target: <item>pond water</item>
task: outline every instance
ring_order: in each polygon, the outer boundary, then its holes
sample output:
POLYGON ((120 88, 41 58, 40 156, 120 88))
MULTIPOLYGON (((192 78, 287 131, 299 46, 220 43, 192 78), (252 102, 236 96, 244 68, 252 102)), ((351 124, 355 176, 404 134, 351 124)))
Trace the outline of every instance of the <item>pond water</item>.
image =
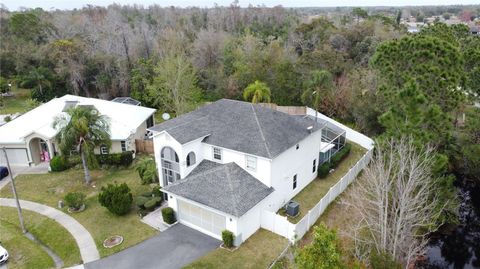
POLYGON ((447 234, 442 234, 438 233, 433 235, 429 243, 427 250, 427 259, 426 264, 420 267, 426 269, 436 268, 443 269, 467 269, 480 268, 480 185, 464 179, 458 179, 457 185, 461 202, 460 206, 459 225, 453 228, 453 230, 447 234))

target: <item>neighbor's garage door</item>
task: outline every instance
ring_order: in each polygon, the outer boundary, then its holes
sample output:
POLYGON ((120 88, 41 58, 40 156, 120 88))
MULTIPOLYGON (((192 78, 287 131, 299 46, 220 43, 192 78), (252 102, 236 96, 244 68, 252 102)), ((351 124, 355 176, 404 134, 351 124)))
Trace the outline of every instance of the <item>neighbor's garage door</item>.
POLYGON ((178 213, 180 221, 199 227, 215 235, 220 239, 222 231, 226 229, 226 217, 206 209, 197 206, 187 202, 182 201, 177 198, 178 204, 178 213))
MULTIPOLYGON (((27 154, 27 150, 23 148, 9 149, 7 148, 6 150, 10 165, 28 165, 29 161, 28 160, 27 154)), ((6 165, 6 163, 5 156, 3 150, 0 150, 0 165, 6 165)))

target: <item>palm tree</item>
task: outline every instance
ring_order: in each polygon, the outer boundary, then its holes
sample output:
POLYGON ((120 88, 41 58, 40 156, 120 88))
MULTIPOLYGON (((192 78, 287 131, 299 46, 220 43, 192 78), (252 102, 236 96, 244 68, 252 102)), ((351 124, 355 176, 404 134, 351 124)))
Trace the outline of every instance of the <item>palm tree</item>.
POLYGON ((250 98, 252 103, 266 102, 269 103, 270 101, 271 92, 267 84, 257 80, 253 83, 248 85, 245 89, 243 95, 244 98, 247 102, 250 98))
POLYGON ((77 107, 68 109, 66 114, 57 117, 52 126, 59 131, 56 136, 56 140, 63 156, 68 156, 70 152, 74 147, 77 150, 81 157, 84 170, 86 183, 89 184, 91 180, 89 169, 86 161, 93 158, 93 152, 94 148, 103 145, 110 147, 111 143, 109 129, 110 131, 110 125, 107 117, 99 114, 97 109, 90 107, 77 106, 77 107))
POLYGON ((45 88, 50 88, 52 85, 51 79, 52 80, 50 71, 46 68, 44 67, 40 67, 30 71, 30 72, 26 78, 27 83, 30 83, 34 85, 41 95, 43 95, 44 89, 45 88))
POLYGON ((332 77, 331 73, 326 70, 316 70, 311 73, 311 79, 307 81, 306 89, 303 93, 301 97, 302 100, 305 105, 313 106, 316 112, 316 118, 317 116, 317 112, 319 109, 322 94, 325 94, 325 91, 329 90, 332 86, 332 77))

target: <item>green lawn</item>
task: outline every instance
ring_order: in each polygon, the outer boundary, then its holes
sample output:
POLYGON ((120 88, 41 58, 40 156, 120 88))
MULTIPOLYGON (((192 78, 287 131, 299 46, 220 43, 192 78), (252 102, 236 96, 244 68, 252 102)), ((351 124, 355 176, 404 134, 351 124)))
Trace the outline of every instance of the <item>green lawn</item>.
POLYGON ((29 89, 18 89, 14 88, 13 87, 12 92, 15 96, 11 97, 4 97, 4 106, 0 108, 0 114, 11 114, 19 112, 24 112, 26 109, 26 100, 30 99, 30 94, 31 90, 29 89))
MULTIPOLYGON (((314 180, 292 199, 300 204, 300 213, 295 217, 288 216, 289 221, 293 223, 299 222, 308 211, 316 205, 329 190, 333 186, 347 173, 350 168, 354 166, 357 161, 366 153, 366 150, 360 146, 352 142, 348 142, 352 144, 352 148, 350 153, 338 166, 333 172, 323 179, 318 178, 314 180)), ((286 215, 283 209, 279 209, 279 214, 286 215)))
POLYGON ((263 269, 267 268, 270 264, 284 249, 288 243, 287 239, 263 229, 260 229, 236 250, 232 252, 221 248, 219 248, 213 251, 184 268, 193 269, 214 269, 221 268, 238 269, 243 268, 256 269, 254 268, 263 269))
MULTIPOLYGON (((27 230, 56 253, 64 262, 65 267, 76 265, 81 263, 81 256, 76 242, 70 233, 63 227, 53 220, 34 212, 26 210, 22 210, 27 230)), ((41 264, 48 259, 49 263, 53 263, 49 256, 45 260, 42 253, 37 257, 37 250, 30 252, 23 249, 24 245, 10 244, 7 239, 5 243, 8 251, 14 254, 11 260, 14 266, 23 267, 31 267, 28 264, 30 260, 37 261, 41 264)), ((19 224, 17 212, 16 208, 6 207, 1 207, 1 213, 0 217, 2 240, 3 243, 3 235, 11 234, 15 237, 23 237, 19 224)), ((39 248, 37 244, 32 242, 35 248, 39 248)), ((38 268, 44 268, 40 266, 32 266, 38 268)), ((40 252, 45 252, 41 248, 40 252)), ((48 265, 45 267, 50 267, 53 265, 48 265)), ((12 266, 9 263, 9 268, 12 266)))
MULTIPOLYGON (((63 211, 75 218, 78 221, 91 233, 96 243, 101 256, 104 257, 138 243, 154 235, 158 232, 149 226, 141 222, 132 204, 132 209, 130 213, 124 216, 116 216, 100 205, 97 198, 100 187, 114 182, 123 183, 127 183, 134 195, 151 190, 149 186, 140 184, 140 180, 136 171, 132 168, 128 169, 96 170, 92 171, 92 182, 91 186, 84 185, 83 170, 73 169, 62 172, 34 175, 21 175, 16 178, 16 184, 20 199, 30 200, 54 207, 56 207, 59 200, 62 200, 67 193, 73 191, 79 191, 87 194, 86 204, 86 208, 85 212, 69 214, 64 207, 63 211), (119 246, 109 249, 103 248, 103 242, 107 237, 113 235, 120 235, 124 237, 124 242, 119 246)), ((10 186, 7 186, 0 191, 0 197, 12 197, 10 190, 10 186)))

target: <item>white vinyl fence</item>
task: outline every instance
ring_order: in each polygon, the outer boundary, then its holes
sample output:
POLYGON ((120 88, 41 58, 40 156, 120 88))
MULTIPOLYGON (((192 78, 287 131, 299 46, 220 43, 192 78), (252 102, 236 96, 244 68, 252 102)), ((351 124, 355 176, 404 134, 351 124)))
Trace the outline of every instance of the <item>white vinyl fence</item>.
POLYGON ((296 224, 290 223, 286 217, 266 210, 262 212, 261 221, 261 227, 284 237, 291 241, 292 243, 302 238, 323 213, 329 204, 333 201, 354 181, 357 176, 368 164, 371 159, 373 153, 373 149, 370 149, 335 185, 331 187, 321 200, 296 224))
MULTIPOLYGON (((346 189, 349 184, 353 182, 359 173, 361 171, 367 166, 371 158, 373 153, 373 149, 370 149, 335 185, 331 187, 325 196, 295 225, 294 230, 294 238, 298 240, 302 238, 305 234, 318 219, 323 213, 329 204, 333 201, 346 189)), ((290 237, 286 237, 293 242, 291 235, 290 237)))
POLYGON ((262 212, 261 227, 284 237, 293 243, 297 240, 301 239, 323 213, 329 204, 333 201, 355 180, 357 176, 368 164, 372 158, 374 141, 368 137, 332 119, 320 113, 315 114, 315 110, 307 107, 306 114, 313 116, 317 115, 318 118, 329 122, 345 130, 347 139, 356 143, 368 150, 356 164, 333 186, 329 190, 324 196, 297 224, 293 224, 288 221, 287 217, 266 210, 262 212))

